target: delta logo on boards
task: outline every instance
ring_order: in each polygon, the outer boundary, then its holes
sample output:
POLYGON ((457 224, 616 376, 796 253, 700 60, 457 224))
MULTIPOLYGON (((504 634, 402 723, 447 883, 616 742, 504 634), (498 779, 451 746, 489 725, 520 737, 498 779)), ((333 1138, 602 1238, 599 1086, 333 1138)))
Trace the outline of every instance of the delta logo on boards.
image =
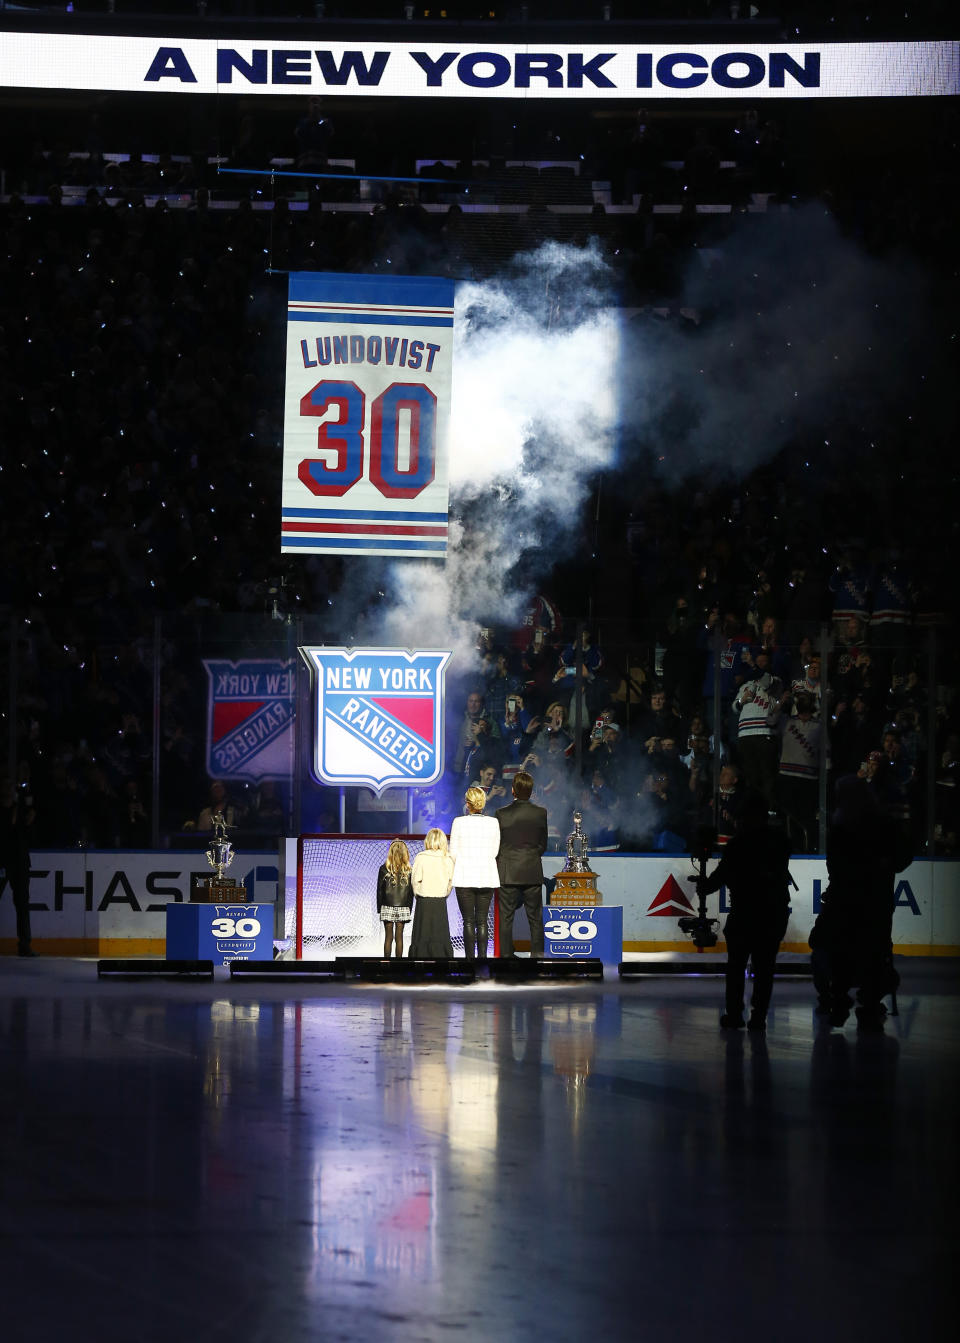
POLYGON ((443 709, 444 671, 452 653, 448 650, 350 649, 319 646, 299 649, 313 672, 315 708, 313 766, 315 777, 324 784, 369 786, 378 795, 393 786, 422 787, 437 781, 443 769, 443 709))
POLYGON ((695 909, 673 875, 670 875, 664 883, 646 911, 648 916, 668 917, 673 919, 696 913, 695 909))

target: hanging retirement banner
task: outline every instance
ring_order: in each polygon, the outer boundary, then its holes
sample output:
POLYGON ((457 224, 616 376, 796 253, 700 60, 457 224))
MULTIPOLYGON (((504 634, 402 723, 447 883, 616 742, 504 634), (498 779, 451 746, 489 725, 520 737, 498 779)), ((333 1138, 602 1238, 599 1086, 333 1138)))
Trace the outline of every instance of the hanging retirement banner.
POLYGON ((299 272, 289 276, 282 502, 282 552, 443 558, 447 549, 448 471, 447 430, 449 420, 455 285, 447 279, 299 272))

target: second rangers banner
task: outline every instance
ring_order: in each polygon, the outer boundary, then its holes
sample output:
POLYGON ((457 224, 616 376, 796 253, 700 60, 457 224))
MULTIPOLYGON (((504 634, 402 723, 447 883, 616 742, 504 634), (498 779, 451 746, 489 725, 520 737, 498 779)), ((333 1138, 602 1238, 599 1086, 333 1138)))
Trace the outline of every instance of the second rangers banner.
POLYGON ((443 558, 447 545, 448 474, 447 429, 449 420, 453 332, 453 281, 436 278, 301 272, 290 274, 287 331, 281 550, 288 553, 321 553, 443 558))

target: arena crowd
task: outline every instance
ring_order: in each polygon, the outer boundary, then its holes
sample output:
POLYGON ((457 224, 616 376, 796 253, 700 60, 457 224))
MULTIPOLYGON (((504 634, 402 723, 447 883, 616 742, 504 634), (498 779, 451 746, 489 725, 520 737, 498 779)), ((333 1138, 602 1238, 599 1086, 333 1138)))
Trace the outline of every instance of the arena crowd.
MULTIPOLYGON (((8 652, 2 670, 13 781, 34 800, 36 845, 147 846, 157 778, 163 843, 228 805, 240 829, 270 837, 293 823, 291 781, 256 786, 212 779, 205 760, 205 690, 200 663, 210 643, 291 649, 298 614, 321 618, 330 643, 343 637, 350 569, 336 556, 281 562, 277 548, 285 270, 418 271, 482 280, 548 239, 601 248, 637 321, 691 350, 723 312, 685 303, 685 277, 698 258, 746 236, 761 240, 767 211, 819 204, 853 243, 874 258, 909 258, 922 288, 952 290, 953 219, 944 187, 955 173, 955 113, 948 107, 904 113, 894 139, 867 138, 854 168, 793 117, 738 107, 725 117, 679 118, 640 106, 617 118, 488 117, 481 126, 452 111, 448 127, 386 127, 371 105, 216 108, 207 100, 165 122, 155 106, 107 96, 67 123, 43 106, 17 112, 18 136, 6 139, 0 224, 0 412, 4 433, 0 586, 8 652), (228 177, 223 170, 273 162, 326 175, 307 186, 267 174, 228 177), (584 200, 584 182, 604 184, 586 213, 553 208, 584 200), (576 174, 535 168, 546 161, 581 163, 576 174), (503 166, 514 155, 530 161, 524 173, 503 166)), ((861 381, 823 405, 819 421, 743 469, 670 479, 637 450, 598 529, 596 500, 565 560, 530 584, 540 594, 521 628, 484 626, 472 665, 454 669, 445 786, 418 803, 421 821, 449 819, 454 797, 479 780, 493 805, 525 765, 562 838, 573 804, 584 808, 595 843, 626 848, 685 847, 704 821, 732 834, 744 789, 757 787, 784 819, 796 848, 818 846, 818 776, 862 771, 919 851, 957 852, 958 683, 952 576, 942 560, 956 545, 956 476, 951 465, 949 322, 929 336, 930 365, 906 360, 897 416, 861 381)), ((336 828, 335 799, 315 788, 301 829, 336 828)), ((746 277, 717 304, 773 305, 746 277)))

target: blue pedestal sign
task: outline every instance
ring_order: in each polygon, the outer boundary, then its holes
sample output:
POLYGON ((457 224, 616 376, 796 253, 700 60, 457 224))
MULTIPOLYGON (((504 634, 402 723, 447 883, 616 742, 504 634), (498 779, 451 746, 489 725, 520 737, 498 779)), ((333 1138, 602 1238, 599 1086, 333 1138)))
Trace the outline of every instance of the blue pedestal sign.
POLYGON ((575 958, 586 957, 599 959, 608 964, 621 962, 622 956, 623 907, 600 906, 581 908, 547 906, 543 909, 545 956, 553 958, 575 958))
POLYGON ((166 906, 166 955, 168 959, 211 960, 218 965, 226 965, 235 960, 270 960, 273 956, 274 922, 274 903, 252 904, 173 903, 166 906))

